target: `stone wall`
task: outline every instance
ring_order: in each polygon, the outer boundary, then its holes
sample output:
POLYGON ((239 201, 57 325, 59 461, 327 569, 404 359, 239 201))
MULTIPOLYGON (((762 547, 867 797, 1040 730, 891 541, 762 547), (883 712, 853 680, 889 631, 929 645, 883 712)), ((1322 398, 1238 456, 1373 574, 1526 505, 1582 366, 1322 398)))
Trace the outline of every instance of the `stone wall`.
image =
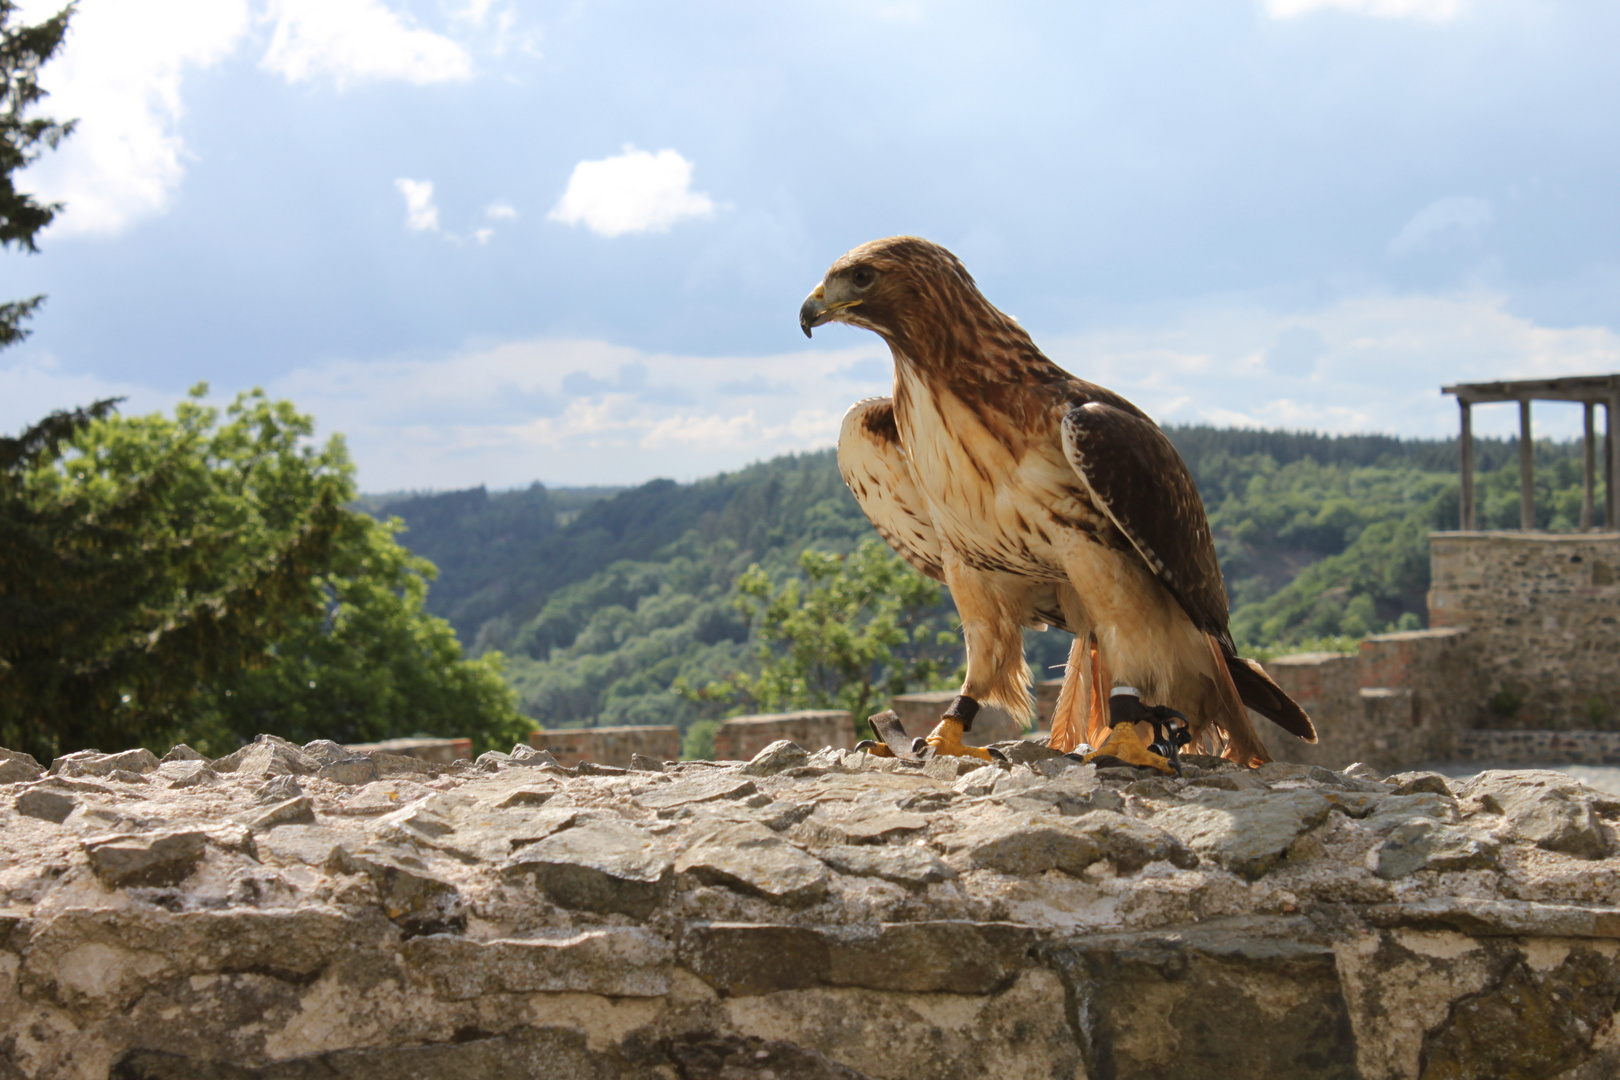
POLYGON ((1320 741, 1314 745, 1302 743, 1255 713, 1250 716, 1274 758, 1340 768, 1358 760, 1384 768, 1399 768, 1447 758, 1452 755, 1457 732, 1472 726, 1483 704, 1470 632, 1456 627, 1380 635, 1365 639, 1355 653, 1309 653, 1282 657, 1265 663, 1266 671, 1313 717, 1320 741))
POLYGON ((1586 729, 1620 725, 1620 533, 1480 533, 1432 533, 1430 617, 1431 627, 1470 627, 1485 700, 1478 727, 1586 729))
POLYGON ((1033 743, 1009 744, 1010 768, 946 758, 925 765, 776 744, 747 764, 684 763, 658 772, 558 767, 530 749, 442 767, 390 754, 370 781, 342 771, 343 747, 264 740, 214 763, 188 751, 73 755, 44 777, 35 762, 0 752, 15 781, 0 787, 0 1070, 5 1080, 393 1080, 449 1076, 621 1080, 978 1080, 982 1077, 1090 1080, 1435 1080, 1458 1077, 1599 1080, 1620 1074, 1620 866, 1614 829, 1620 802, 1554 773, 1488 773, 1461 787, 1430 773, 1388 778, 1276 762, 1253 771, 1197 757, 1181 779, 1076 764, 1033 743))
POLYGON ((1620 731, 1476 729, 1458 732, 1449 761, 1487 763, 1492 765, 1553 763, 1620 766, 1620 731))
POLYGON ((826 747, 852 750, 857 740, 854 720, 849 712, 840 710, 807 710, 795 712, 746 716, 725 720, 716 735, 716 757, 720 760, 748 760, 773 742, 785 740, 814 749, 826 747))
POLYGON ((656 761, 675 761, 681 757, 682 737, 675 726, 623 726, 573 729, 537 730, 530 735, 530 743, 534 748, 548 751, 562 766, 573 767, 583 760, 623 768, 631 765, 633 756, 639 754, 656 761))

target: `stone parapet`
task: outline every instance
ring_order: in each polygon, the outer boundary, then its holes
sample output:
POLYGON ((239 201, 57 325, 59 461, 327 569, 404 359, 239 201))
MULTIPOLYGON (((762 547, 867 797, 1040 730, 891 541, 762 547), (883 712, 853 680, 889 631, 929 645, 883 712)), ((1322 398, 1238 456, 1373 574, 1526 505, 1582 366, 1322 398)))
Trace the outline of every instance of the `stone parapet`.
POLYGON ((1264 665, 1269 674, 1314 718, 1320 742, 1305 745, 1252 712, 1251 719, 1276 759, 1341 768, 1357 760, 1385 768, 1401 768, 1449 757, 1457 732, 1471 725, 1480 707, 1479 677, 1475 674, 1469 632, 1457 627, 1379 635, 1366 639, 1355 653, 1309 653, 1277 658, 1264 665))
POLYGON ((1477 762, 1495 765, 1524 764, 1574 764, 1620 766, 1620 731, 1570 730, 1506 730, 1476 729, 1458 732, 1447 759, 1459 762, 1477 762))
POLYGON ((1479 727, 1600 729, 1620 716, 1620 533, 1445 533, 1431 534, 1430 624, 1434 627, 1470 627, 1470 647, 1478 659, 1480 702, 1479 727))
POLYGON ((530 744, 536 749, 547 750, 562 766, 571 767, 582 761, 619 767, 629 767, 635 754, 639 754, 656 761, 672 761, 680 759, 682 740, 679 730, 673 726, 622 726, 593 728, 537 730, 530 735, 530 744))
POLYGON ((1491 772, 1459 784, 1429 773, 1380 778, 1279 762, 1251 770, 1195 756, 1181 778, 1081 765, 1031 744, 1029 763, 1009 767, 946 759, 916 764, 843 751, 765 755, 745 765, 693 761, 654 771, 561 768, 534 757, 499 756, 351 783, 316 767, 329 746, 261 740, 250 751, 277 763, 78 753, 73 778, 0 753, 23 778, 0 790, 0 1076, 44 1080, 391 1080, 438 1076, 704 1080, 978 1080, 981 1076, 1159 1080, 1434 1080, 1440 1076, 1592 1080, 1620 1075, 1620 864, 1614 832, 1620 801, 1552 772, 1491 772))
POLYGON ((471 760, 472 740, 468 738, 402 738, 370 743, 350 744, 344 748, 358 754, 382 753, 415 758, 425 761, 446 764, 458 760, 471 760))
POLYGON ((774 741, 786 740, 812 750, 824 748, 852 749, 857 741, 854 720, 849 712, 840 710, 805 710, 778 714, 760 714, 733 718, 725 721, 715 735, 716 757, 721 760, 749 760, 774 741))
MULTIPOLYGON (((955 691, 942 691, 898 695, 891 699, 891 707, 899 716, 908 734, 925 735, 937 725, 943 712, 957 695, 955 691)), ((964 737, 965 744, 985 747, 993 743, 1022 737, 1026 729, 1003 709, 994 705, 982 705, 973 722, 972 729, 964 737)))

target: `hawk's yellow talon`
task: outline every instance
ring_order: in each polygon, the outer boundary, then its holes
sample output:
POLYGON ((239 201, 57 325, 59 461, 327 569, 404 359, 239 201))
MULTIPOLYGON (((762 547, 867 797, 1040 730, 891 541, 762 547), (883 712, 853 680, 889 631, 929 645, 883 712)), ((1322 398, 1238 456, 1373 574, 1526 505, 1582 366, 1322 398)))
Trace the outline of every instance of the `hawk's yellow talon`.
POLYGON ((987 761, 993 760, 991 753, 986 749, 967 745, 962 741, 963 727, 961 720, 947 718, 942 720, 926 738, 926 743, 934 749, 936 755, 945 756, 966 756, 980 758, 987 761))
POLYGON ((1176 775, 1176 770, 1169 760, 1147 749, 1137 732, 1135 723, 1120 723, 1112 728, 1108 737, 1101 746, 1083 758, 1084 762, 1090 762, 1095 758, 1106 756, 1114 757, 1131 765, 1149 767, 1168 775, 1176 775))

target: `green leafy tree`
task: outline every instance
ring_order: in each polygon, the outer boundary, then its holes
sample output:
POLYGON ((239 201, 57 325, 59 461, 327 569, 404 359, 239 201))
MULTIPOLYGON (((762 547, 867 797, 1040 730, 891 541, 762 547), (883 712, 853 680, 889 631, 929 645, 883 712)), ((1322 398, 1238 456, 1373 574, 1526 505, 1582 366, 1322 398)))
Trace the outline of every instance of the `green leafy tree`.
MULTIPOLYGON (((38 83, 39 70, 61 47, 73 9, 72 5, 36 25, 11 25, 19 6, 9 0, 0 0, 0 247, 37 251, 34 237, 54 219, 62 204, 42 204, 16 188, 12 175, 38 158, 45 148, 53 149, 73 130, 74 121, 61 122, 30 115, 35 105, 47 94, 38 83)), ((0 347, 16 343, 28 335, 21 323, 45 300, 42 295, 23 300, 0 303, 0 347)))
POLYGON ((735 585, 737 607, 747 615, 758 637, 759 672, 740 672, 696 690, 677 681, 676 693, 732 708, 770 711, 805 708, 839 708, 864 718, 887 696, 938 683, 954 669, 961 638, 943 625, 941 586, 917 573, 879 540, 869 538, 848 556, 806 550, 799 558, 800 576, 778 585, 756 564, 743 573, 735 585))
POLYGON ((158 751, 179 740, 218 755, 263 731, 300 741, 321 737, 352 741, 411 734, 470 735, 483 746, 512 741, 529 730, 500 676, 500 654, 466 661, 449 625, 421 610, 433 565, 408 553, 392 539, 399 526, 347 509, 354 496, 353 471, 340 438, 313 445, 309 418, 257 391, 239 396, 224 412, 203 404, 200 386, 173 416, 118 417, 111 401, 49 417, 15 439, 0 440, 0 744, 44 757, 87 746, 114 750, 142 744, 158 751))

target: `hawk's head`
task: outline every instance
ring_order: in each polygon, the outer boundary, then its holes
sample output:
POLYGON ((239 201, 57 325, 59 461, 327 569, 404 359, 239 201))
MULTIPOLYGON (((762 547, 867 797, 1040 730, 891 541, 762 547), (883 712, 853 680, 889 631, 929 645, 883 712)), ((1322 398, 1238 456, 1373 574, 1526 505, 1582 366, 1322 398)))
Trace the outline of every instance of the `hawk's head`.
POLYGON ((903 236, 874 241, 857 247, 836 260, 800 308, 800 325, 808 338, 813 327, 836 321, 869 329, 891 339, 908 337, 908 323, 916 319, 961 314, 966 305, 987 305, 962 263, 947 249, 922 238, 903 236))

